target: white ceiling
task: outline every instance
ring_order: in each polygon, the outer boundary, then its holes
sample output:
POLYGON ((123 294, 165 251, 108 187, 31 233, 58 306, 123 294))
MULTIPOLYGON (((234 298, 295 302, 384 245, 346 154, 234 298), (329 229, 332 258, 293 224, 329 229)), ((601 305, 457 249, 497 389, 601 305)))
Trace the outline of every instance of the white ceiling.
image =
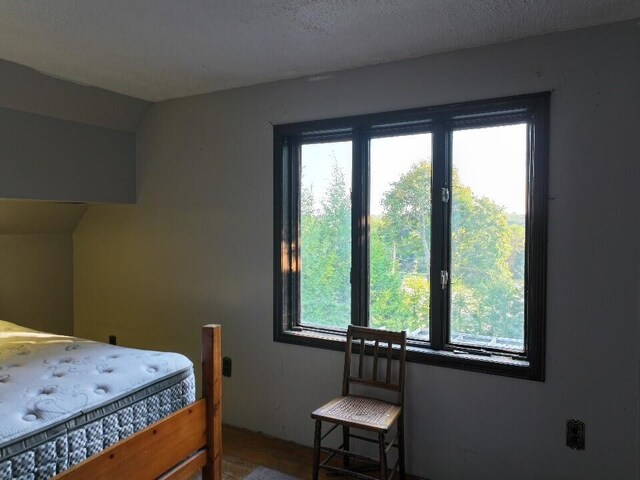
POLYGON ((26 65, 51 75, 149 100, 155 101, 287 78, 297 77, 408 58, 438 52, 488 44, 559 30, 570 29, 640 17, 640 0, 55 0, 1 0, 0 5, 0 58, 26 65))

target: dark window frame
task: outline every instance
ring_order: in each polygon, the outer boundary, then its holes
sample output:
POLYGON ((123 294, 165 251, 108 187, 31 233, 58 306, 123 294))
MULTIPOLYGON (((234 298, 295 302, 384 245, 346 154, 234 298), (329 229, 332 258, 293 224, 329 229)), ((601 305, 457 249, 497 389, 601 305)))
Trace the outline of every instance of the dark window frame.
MULTIPOLYGON (((442 187, 450 188, 449 180, 451 140, 453 129, 472 128, 527 122, 529 138, 525 254, 525 353, 521 355, 487 349, 464 348, 448 344, 449 309, 449 286, 443 291, 431 289, 430 338, 428 342, 408 341, 407 360, 417 362, 540 381, 544 381, 545 330, 546 316, 546 270, 549 111, 550 91, 532 94, 414 109, 279 125, 274 125, 274 341, 338 350, 344 350, 346 331, 299 324, 299 274, 296 269, 298 260, 299 190, 299 145, 345 139, 352 139, 353 184, 352 197, 352 324, 366 325, 369 305, 368 288, 369 194, 367 184, 369 162, 368 147, 370 138, 420 131, 432 133, 433 157, 432 199, 436 199, 442 187)), ((432 201, 432 252, 439 252, 431 264, 431 285, 440 284, 440 270, 449 270, 450 233, 448 223, 452 203, 432 201)))

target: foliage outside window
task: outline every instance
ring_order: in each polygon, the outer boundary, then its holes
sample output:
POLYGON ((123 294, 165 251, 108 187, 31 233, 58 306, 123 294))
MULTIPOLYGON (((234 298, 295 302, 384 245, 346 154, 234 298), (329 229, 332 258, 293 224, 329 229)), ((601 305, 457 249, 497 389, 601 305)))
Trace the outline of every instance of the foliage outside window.
POLYGON ((406 330, 410 340, 409 360, 543 380, 546 223, 546 205, 548 94, 534 94, 519 97, 278 126, 274 127, 275 177, 275 245, 274 340, 339 349, 348 323, 392 330, 406 330))

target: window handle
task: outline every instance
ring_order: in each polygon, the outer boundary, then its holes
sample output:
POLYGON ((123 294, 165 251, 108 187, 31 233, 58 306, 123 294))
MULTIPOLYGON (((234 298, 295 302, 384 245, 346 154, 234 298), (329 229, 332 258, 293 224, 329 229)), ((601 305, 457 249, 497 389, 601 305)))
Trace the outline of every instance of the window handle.
POLYGON ((444 270, 441 270, 440 274, 441 276, 441 286, 443 290, 445 289, 449 282, 449 275, 448 271, 444 270))

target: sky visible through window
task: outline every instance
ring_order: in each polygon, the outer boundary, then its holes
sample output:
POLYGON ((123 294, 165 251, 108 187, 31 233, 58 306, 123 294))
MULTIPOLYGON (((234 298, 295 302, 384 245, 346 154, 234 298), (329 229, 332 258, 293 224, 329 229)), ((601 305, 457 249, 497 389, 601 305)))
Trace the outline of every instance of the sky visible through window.
MULTIPOLYGON (((504 208, 505 213, 526 214, 526 162, 524 157, 526 150, 526 123, 506 126, 455 131, 454 138, 453 162, 460 176, 461 183, 471 188, 476 195, 487 197, 504 208)), ((402 136, 402 142, 397 141, 398 137, 376 138, 376 174, 370 186, 371 204, 371 215, 380 215, 382 211, 382 196, 392 183, 397 182, 410 167, 421 160, 431 161, 431 134, 417 134, 402 136)), ((305 185, 313 185, 314 208, 318 208, 327 190, 332 165, 335 161, 345 175, 345 183, 349 193, 351 186, 351 141, 328 143, 302 146, 303 168, 303 181, 305 185)))
POLYGON ((453 163, 459 174, 461 184, 471 188, 477 196, 489 198, 495 203, 503 207, 505 213, 526 214, 526 154, 527 124, 522 124, 478 129, 461 130, 454 132, 453 163))

